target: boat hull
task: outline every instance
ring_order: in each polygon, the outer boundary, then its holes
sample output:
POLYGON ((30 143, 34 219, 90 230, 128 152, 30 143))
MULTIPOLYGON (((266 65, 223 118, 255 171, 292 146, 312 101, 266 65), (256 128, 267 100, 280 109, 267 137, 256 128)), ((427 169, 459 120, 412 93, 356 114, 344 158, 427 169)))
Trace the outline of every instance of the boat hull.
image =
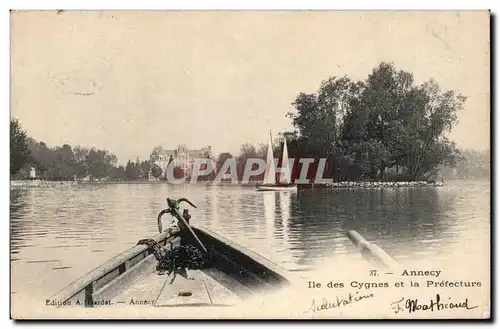
MULTIPOLYGON (((186 270, 187 277, 177 274, 161 275, 156 272, 156 260, 148 247, 143 245, 138 245, 104 263, 86 275, 80 278, 49 299, 60 302, 81 307, 92 307, 109 306, 110 303, 102 305, 103 300, 115 305, 126 305, 135 300, 148 300, 151 307, 196 306, 227 306, 234 305, 245 298, 253 296, 260 292, 277 289, 290 283, 286 277, 286 272, 268 260, 208 230, 192 227, 195 233, 211 253, 213 261, 210 267, 199 270, 186 270)), ((183 244, 192 242, 187 235, 177 228, 173 228, 156 235, 153 239, 169 250, 183 244)))

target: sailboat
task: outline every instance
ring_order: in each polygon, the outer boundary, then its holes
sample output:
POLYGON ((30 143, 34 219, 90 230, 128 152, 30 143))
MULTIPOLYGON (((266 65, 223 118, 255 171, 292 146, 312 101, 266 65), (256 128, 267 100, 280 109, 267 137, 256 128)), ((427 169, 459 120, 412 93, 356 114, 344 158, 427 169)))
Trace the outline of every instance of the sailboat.
POLYGON ((290 172, 288 154, 287 148, 286 139, 284 139, 283 147, 282 162, 282 171, 279 178, 278 182, 276 182, 275 161, 273 153, 272 140, 271 133, 270 136, 266 161, 266 170, 263 185, 257 185, 257 191, 294 191, 297 189, 296 185, 290 182, 290 172), (288 176, 283 170, 288 170, 288 176))

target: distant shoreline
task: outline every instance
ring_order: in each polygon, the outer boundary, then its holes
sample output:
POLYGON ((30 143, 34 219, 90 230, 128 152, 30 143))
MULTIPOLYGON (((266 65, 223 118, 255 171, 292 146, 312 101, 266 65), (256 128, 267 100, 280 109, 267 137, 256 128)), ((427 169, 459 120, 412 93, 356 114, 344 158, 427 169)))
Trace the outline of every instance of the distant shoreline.
MULTIPOLYGON (((151 185, 186 185, 193 185, 189 183, 183 184, 176 184, 165 181, 134 180, 126 181, 68 181, 46 180, 10 180, 11 187, 22 186, 33 186, 37 185, 42 186, 75 185, 151 185)), ((198 182, 195 184, 201 186, 205 185, 238 186, 255 186, 263 182, 254 182, 243 184, 240 183, 236 184, 232 184, 231 182, 222 182, 216 183, 209 181, 205 182, 198 182)))

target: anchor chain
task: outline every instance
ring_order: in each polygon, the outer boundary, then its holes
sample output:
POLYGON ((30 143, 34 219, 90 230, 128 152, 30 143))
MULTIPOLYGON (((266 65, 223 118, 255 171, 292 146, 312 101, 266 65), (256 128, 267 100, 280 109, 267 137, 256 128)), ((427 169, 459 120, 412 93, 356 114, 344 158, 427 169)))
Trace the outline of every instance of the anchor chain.
POLYGON ((152 251, 157 262, 156 270, 158 274, 173 273, 179 273, 186 277, 186 269, 196 270, 205 268, 209 266, 211 259, 210 254, 189 225, 191 216, 186 208, 180 216, 179 207, 180 202, 185 202, 195 208, 197 207, 188 200, 184 198, 174 200, 167 198, 168 208, 161 211, 158 216, 157 221, 160 234, 163 230, 161 219, 164 214, 169 214, 178 220, 178 224, 181 230, 185 234, 189 233, 196 243, 196 245, 192 244, 185 244, 168 250, 163 246, 153 239, 150 238, 138 240, 138 245, 147 245, 152 251))

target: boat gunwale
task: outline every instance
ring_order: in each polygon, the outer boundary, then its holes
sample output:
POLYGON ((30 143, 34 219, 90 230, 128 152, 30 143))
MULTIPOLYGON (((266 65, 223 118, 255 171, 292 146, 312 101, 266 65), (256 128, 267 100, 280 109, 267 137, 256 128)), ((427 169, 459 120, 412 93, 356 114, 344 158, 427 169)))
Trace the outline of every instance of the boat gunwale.
MULTIPOLYGON (((95 282, 117 269, 131 259, 148 250, 150 248, 146 245, 136 245, 104 262, 83 276, 78 278, 56 294, 49 298, 49 300, 59 301, 63 302, 68 300, 79 293, 85 290, 95 282)), ((170 228, 152 237, 155 241, 160 242, 168 240, 168 239, 176 236, 181 230, 177 227, 173 228, 170 228)))
MULTIPOLYGON (((96 282, 118 269, 119 272, 117 276, 111 279, 110 282, 104 284, 104 287, 112 282, 138 264, 135 264, 128 268, 124 268, 122 273, 119 269, 129 260, 150 249, 145 245, 136 245, 106 261, 83 276, 78 278, 56 294, 49 298, 49 300, 64 302, 70 300, 80 293, 85 292, 85 295, 89 294, 92 295, 97 292, 94 288, 96 282)), ((277 276, 282 283, 290 283, 287 272, 275 263, 268 259, 220 235, 202 227, 192 226, 196 233, 200 232, 216 240, 223 245, 247 257, 252 261, 266 268, 277 276)), ((178 227, 170 228, 152 238, 159 243, 178 236, 182 232, 178 227)), ((144 259, 149 256, 151 255, 146 255, 144 259)))

